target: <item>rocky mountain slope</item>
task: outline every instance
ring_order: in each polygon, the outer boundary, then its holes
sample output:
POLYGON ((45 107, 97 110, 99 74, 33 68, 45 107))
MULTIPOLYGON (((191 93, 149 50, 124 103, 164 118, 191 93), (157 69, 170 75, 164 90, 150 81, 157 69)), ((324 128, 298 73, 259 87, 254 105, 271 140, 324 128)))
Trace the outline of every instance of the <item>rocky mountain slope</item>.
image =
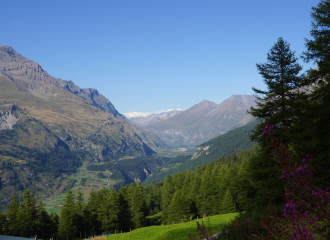
POLYGON ((167 119, 149 124, 146 127, 161 137, 164 141, 166 143, 173 146, 184 145, 198 145, 211 139, 227 132, 232 129, 242 126, 252 120, 252 117, 245 112, 252 106, 256 106, 255 99, 256 101, 256 95, 232 95, 232 96, 219 104, 205 100, 182 112, 181 113, 167 119))
POLYGON ((134 124, 142 126, 146 126, 149 124, 160 121, 165 120, 178 114, 183 111, 179 109, 172 110, 171 108, 171 110, 163 111, 152 113, 145 113, 135 112, 122 114, 127 118, 134 124))
MULTIPOLYGON (((0 184, 0 198, 5 205, 10 199, 12 194, 18 194, 24 189, 31 189, 33 193, 39 192, 45 195, 50 194, 51 188, 55 183, 55 179, 63 178, 63 174, 68 174, 83 164, 104 161, 109 161, 129 157, 148 155, 154 153, 153 147, 165 147, 164 142, 152 132, 132 125, 125 117, 118 112, 108 99, 103 96, 95 88, 81 89, 72 82, 59 79, 52 77, 37 63, 22 56, 8 46, 0 46, 0 184), (35 184, 38 178, 41 183, 35 184)), ((58 189, 62 189, 69 182, 58 180, 58 189)))

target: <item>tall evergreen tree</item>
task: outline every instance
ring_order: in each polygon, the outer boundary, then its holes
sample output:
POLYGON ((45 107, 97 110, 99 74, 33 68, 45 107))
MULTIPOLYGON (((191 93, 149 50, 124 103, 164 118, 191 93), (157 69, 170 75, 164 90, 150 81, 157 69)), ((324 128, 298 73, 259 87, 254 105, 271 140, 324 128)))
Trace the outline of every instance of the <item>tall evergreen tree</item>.
POLYGON ((168 175, 167 176, 161 191, 162 202, 161 200, 162 212, 162 216, 164 223, 167 220, 169 212, 169 208, 171 204, 171 200, 172 200, 175 189, 173 184, 173 180, 172 176, 168 175))
POLYGON ((221 202, 221 207, 220 205, 221 213, 232 213, 237 212, 236 205, 229 189, 228 188, 221 202))
POLYGON ((79 233, 79 237, 84 235, 86 232, 86 219, 87 221, 85 214, 85 209, 86 207, 84 201, 83 195, 81 191, 79 190, 77 194, 75 206, 76 206, 75 211, 76 209, 75 218, 75 224, 77 228, 77 233, 79 233))
POLYGON ((212 179, 212 172, 214 169, 214 163, 212 162, 208 164, 207 165, 205 170, 203 173, 201 181, 201 185, 200 192, 199 192, 201 204, 199 214, 201 215, 205 214, 210 215, 213 211, 216 199, 214 197, 217 193, 216 184, 212 179))
POLYGON ((30 194, 29 190, 24 190, 22 196, 23 196, 22 217, 22 223, 21 232, 20 236, 28 237, 36 235, 37 231, 37 215, 36 202, 35 198, 33 194, 30 194))
POLYGON ((305 108, 300 117, 297 132, 300 133, 301 140, 294 145, 295 150, 301 153, 301 155, 309 154, 313 154, 313 166, 315 171, 314 178, 314 183, 318 186, 322 188, 328 187, 327 183, 330 182, 330 137, 330 121, 329 123, 330 114, 330 47, 329 43, 330 39, 330 23, 329 19, 330 11, 330 0, 322 0, 316 7, 312 7, 311 18, 312 16, 312 28, 310 32, 312 39, 306 39, 306 44, 307 50, 303 56, 306 62, 314 62, 318 66, 315 70, 310 70, 306 79, 308 83, 314 85, 314 91, 310 94, 309 101, 306 101, 305 108))
POLYGON ((7 222, 6 223, 6 231, 8 235, 15 236, 19 236, 20 234, 20 229, 21 227, 19 218, 21 217, 20 213, 21 209, 17 198, 15 197, 17 196, 12 195, 12 200, 9 204, 8 206, 8 210, 6 213, 7 222))
POLYGON ((59 223, 59 217, 57 213, 55 212, 50 215, 52 222, 52 230, 51 232, 53 233, 52 236, 53 239, 57 239, 58 235, 59 223))
MULTIPOLYGON (((277 136, 279 136, 286 144, 290 139, 290 129, 297 115, 297 111, 301 111, 301 105, 307 96, 302 89, 304 86, 303 76, 299 75, 303 67, 297 63, 298 59, 290 49, 290 45, 280 37, 267 55, 267 62, 263 64, 257 64, 257 68, 267 87, 266 91, 257 89, 253 87, 253 91, 257 94, 257 107, 251 107, 250 114, 260 120, 266 120, 271 121, 277 136)), ((255 130, 251 140, 261 142, 263 142, 262 136, 263 125, 262 121, 255 130)))
POLYGON ((53 223, 51 218, 48 214, 45 208, 43 203, 40 200, 37 206, 36 223, 37 232, 37 237, 43 239, 48 239, 52 237, 54 233, 53 231, 54 229, 53 227, 53 223))
POLYGON ((78 236, 77 228, 75 223, 76 217, 76 208, 74 200, 75 198, 71 190, 69 188, 64 199, 64 203, 61 209, 61 211, 59 219, 59 230, 58 235, 60 239, 70 239, 74 238, 78 236))
POLYGON ((251 141, 257 141, 261 147, 256 156, 251 158, 247 169, 249 178, 252 185, 248 197, 252 200, 247 202, 246 210, 258 211, 270 205, 282 205, 284 189, 282 182, 279 179, 280 174, 279 167, 273 159, 268 141, 263 136, 263 128, 265 120, 271 121, 276 136, 281 138, 286 145, 293 139, 292 126, 296 121, 298 113, 301 109, 303 103, 306 98, 306 94, 303 89, 305 83, 299 74, 302 68, 298 63, 294 52, 291 51, 288 43, 280 37, 267 55, 267 62, 263 64, 257 64, 258 70, 267 86, 267 90, 265 91, 253 88, 254 92, 258 94, 257 101, 257 107, 251 107, 249 113, 260 121, 251 137, 251 141))
POLYGON ((168 223, 172 223, 173 222, 177 223, 182 221, 187 221, 189 218, 190 213, 189 210, 188 202, 187 202, 185 197, 180 189, 179 189, 174 193, 172 202, 169 208, 168 221, 168 223))
POLYGON ((131 207, 132 221, 134 225, 135 229, 136 228, 144 227, 146 224, 146 213, 147 215, 146 203, 144 199, 143 188, 143 187, 139 181, 138 183, 137 181, 136 186, 131 194, 131 197, 132 199, 130 207, 131 207))
POLYGON ((86 215, 86 217, 90 223, 90 225, 88 225, 88 229, 86 229, 87 235, 88 236, 92 236, 92 235, 100 233, 102 228, 102 223, 101 210, 101 204, 103 200, 104 194, 102 191, 91 191, 89 195, 89 200, 86 207, 86 214, 84 214, 89 216, 87 217, 86 215))
POLYGON ((133 228, 129 206, 127 201, 122 193, 119 193, 118 198, 119 205, 118 220, 118 229, 120 229, 124 231, 122 232, 126 232, 133 228))
POLYGON ((103 229, 106 232, 115 232, 115 230, 119 230, 119 220, 120 216, 119 215, 120 209, 118 193, 111 187, 108 193, 107 194, 105 203, 105 207, 104 209, 106 218, 105 219, 105 225, 103 229))

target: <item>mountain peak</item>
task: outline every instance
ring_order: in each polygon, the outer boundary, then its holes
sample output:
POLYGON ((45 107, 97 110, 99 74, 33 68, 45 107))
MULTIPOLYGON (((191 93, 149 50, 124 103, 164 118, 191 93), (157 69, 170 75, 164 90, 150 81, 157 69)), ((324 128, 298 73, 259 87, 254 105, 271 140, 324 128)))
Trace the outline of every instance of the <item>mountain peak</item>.
POLYGON ((197 105, 201 104, 199 105, 213 105, 211 106, 216 105, 214 102, 210 101, 204 99, 204 100, 197 104, 197 105))

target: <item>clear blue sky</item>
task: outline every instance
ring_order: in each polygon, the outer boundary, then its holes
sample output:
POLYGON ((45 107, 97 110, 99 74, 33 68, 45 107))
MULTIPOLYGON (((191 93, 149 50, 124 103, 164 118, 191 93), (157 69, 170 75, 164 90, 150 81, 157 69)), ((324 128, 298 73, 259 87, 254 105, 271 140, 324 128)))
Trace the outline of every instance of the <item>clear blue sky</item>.
POLYGON ((82 1, 69 0, 43 1, 12 0, 1 2, 0 27, 0 45, 9 45, 22 55, 40 64, 50 75, 66 80, 71 80, 82 88, 96 88, 112 102, 119 112, 124 113, 136 111, 147 112, 179 108, 186 109, 205 99, 218 104, 233 94, 252 94, 252 87, 266 89, 255 65, 266 61, 266 54, 279 37, 283 37, 299 55, 305 50, 303 38, 310 38, 311 6, 316 6, 319 1, 313 0, 233 0, 229 1, 215 0, 130 0, 82 1))

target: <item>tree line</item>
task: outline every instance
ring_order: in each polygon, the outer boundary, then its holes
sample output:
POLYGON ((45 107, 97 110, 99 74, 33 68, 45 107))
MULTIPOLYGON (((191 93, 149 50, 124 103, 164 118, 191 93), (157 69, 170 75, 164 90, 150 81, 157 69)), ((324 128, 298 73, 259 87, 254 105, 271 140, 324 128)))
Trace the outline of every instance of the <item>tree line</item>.
POLYGON ((147 217, 161 212, 163 225, 188 221, 204 215, 210 216, 221 213, 236 212, 242 208, 239 202, 239 193, 233 184, 235 178, 240 175, 249 158, 255 154, 258 148, 256 145, 253 149, 244 150, 237 154, 233 153, 201 167, 197 166, 195 171, 190 170, 167 176, 164 182, 157 182, 144 186, 139 182, 121 187, 118 192, 112 187, 90 192, 87 203, 83 198, 83 194, 79 191, 76 197, 69 188, 63 202, 60 215, 47 213, 42 202, 36 203, 34 196, 27 189, 23 194, 23 202, 19 203, 14 195, 6 213, 0 215, 0 233, 8 235, 27 237, 36 235, 40 238, 77 239, 104 233, 127 232, 137 228, 147 226, 147 217))

